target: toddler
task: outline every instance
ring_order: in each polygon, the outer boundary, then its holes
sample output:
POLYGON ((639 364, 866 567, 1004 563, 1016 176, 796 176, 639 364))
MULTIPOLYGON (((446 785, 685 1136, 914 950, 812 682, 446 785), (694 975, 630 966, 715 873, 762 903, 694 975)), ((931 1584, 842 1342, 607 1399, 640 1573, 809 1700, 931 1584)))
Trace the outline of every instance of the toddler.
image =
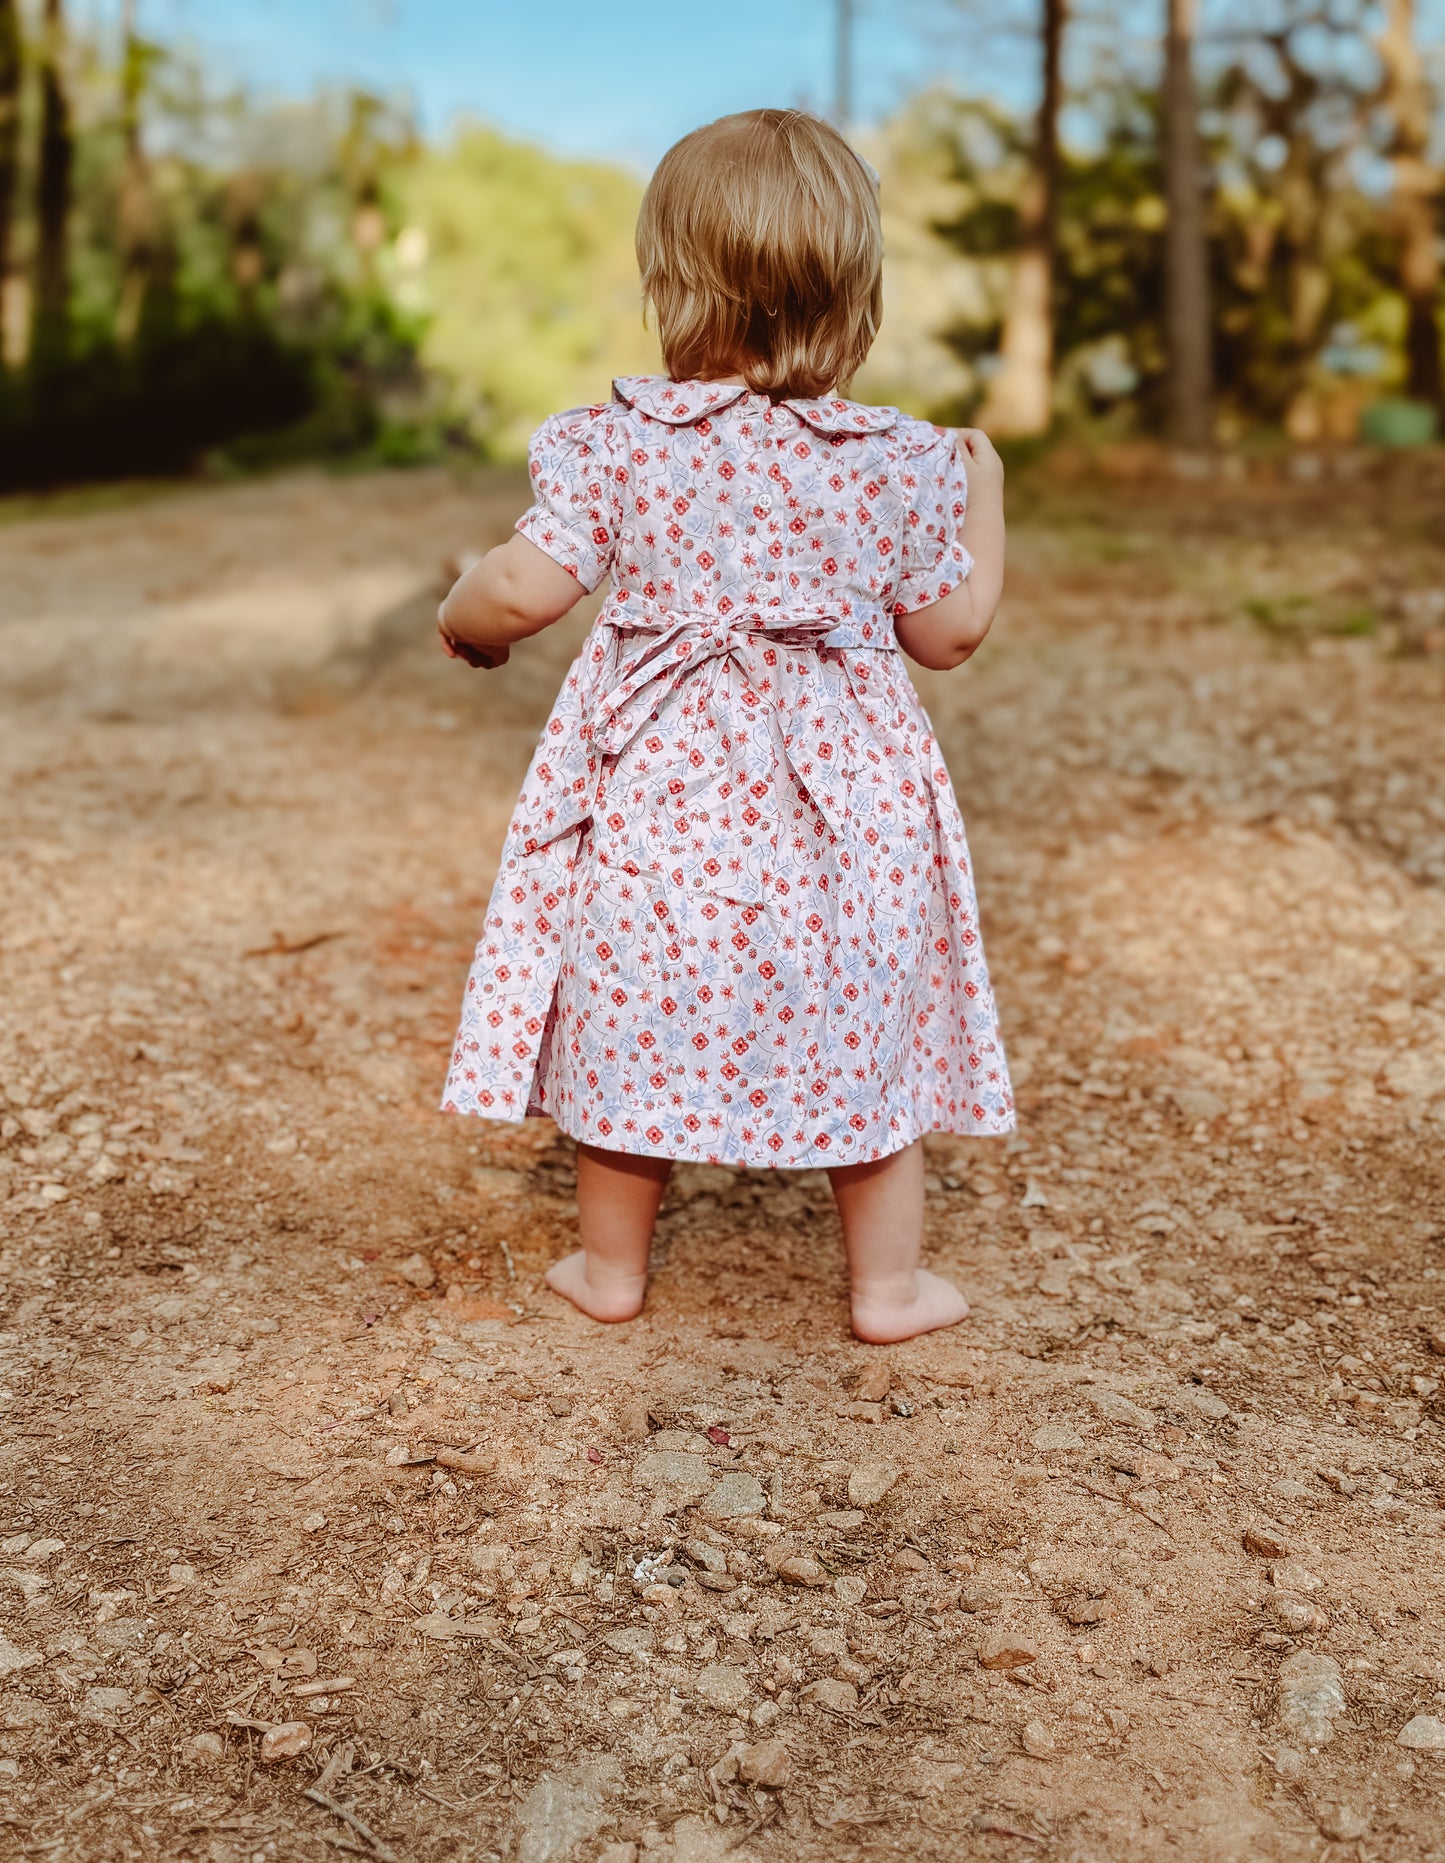
POLYGON ((965 832, 940 753, 898 649, 929 669, 960 666, 986 637, 1002 591, 1002 465, 981 432, 953 432, 843 397, 879 326, 881 241, 875 178, 834 129, 799 111, 757 110, 694 131, 666 154, 648 188, 636 232, 644 295, 655 314, 668 376, 618 379, 611 402, 554 416, 536 434, 530 454, 535 501, 510 538, 462 575, 439 612, 447 651, 489 669, 607 580, 609 595, 547 723, 513 818, 466 993, 444 1108, 508 1120, 546 1113, 577 1141, 581 1248, 550 1269, 549 1284, 595 1320, 626 1321, 643 1307, 651 1233, 673 1160, 828 1170, 842 1223, 855 1334, 881 1344, 958 1323, 968 1308, 957 1288, 921 1267, 924 1133, 1000 1134, 1013 1128, 1012 1100, 979 933, 965 832))

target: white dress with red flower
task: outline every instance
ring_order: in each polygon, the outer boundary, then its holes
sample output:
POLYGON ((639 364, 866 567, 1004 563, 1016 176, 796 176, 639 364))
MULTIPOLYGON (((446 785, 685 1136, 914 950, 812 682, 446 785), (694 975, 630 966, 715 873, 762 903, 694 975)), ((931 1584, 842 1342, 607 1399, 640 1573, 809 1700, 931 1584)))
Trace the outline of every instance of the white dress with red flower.
POLYGON ((611 591, 546 725, 514 815, 470 976, 443 1107, 502 1120, 545 1112, 573 1137, 607 1149, 710 1162, 802 1167, 876 1160, 931 1130, 993 1135, 1013 1128, 1012 1097, 980 937, 965 832, 939 750, 896 643, 892 619, 941 600, 966 574, 964 468, 950 433, 889 410, 834 399, 773 401, 738 386, 643 377, 617 381, 612 403, 555 416, 535 436, 530 462, 536 501, 517 528, 591 590, 610 577, 611 591))

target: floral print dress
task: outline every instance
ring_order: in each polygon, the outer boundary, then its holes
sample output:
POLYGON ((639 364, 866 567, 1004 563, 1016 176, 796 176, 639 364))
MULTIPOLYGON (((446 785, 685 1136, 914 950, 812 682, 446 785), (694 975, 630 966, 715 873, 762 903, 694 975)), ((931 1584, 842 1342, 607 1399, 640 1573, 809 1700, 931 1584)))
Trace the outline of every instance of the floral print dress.
POLYGON ((803 1167, 877 1160, 931 1130, 993 1135, 1013 1128, 1012 1098, 980 936, 965 832, 940 753, 895 641, 893 618, 939 601, 966 576, 964 467, 949 433, 891 410, 836 399, 772 401, 740 386, 645 377, 618 380, 612 403, 558 415, 537 432, 530 455, 535 502, 517 528, 590 590, 610 578, 610 593, 545 727, 512 822, 469 978, 443 1108, 502 1120, 547 1113, 572 1137, 606 1149, 717 1163, 803 1167))

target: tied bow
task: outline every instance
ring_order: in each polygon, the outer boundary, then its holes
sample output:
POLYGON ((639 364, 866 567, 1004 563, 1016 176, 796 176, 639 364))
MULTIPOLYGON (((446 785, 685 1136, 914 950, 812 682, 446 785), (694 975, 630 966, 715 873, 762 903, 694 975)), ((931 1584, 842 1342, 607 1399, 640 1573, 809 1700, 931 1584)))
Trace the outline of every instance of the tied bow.
MULTIPOLYGON (((834 707, 819 691, 809 659, 818 648, 887 649, 897 645, 891 623, 880 609, 863 618, 839 616, 837 605, 802 605, 692 614, 651 604, 626 592, 612 598, 602 612, 551 719, 528 776, 513 828, 523 854, 531 854, 584 826, 594 816, 606 759, 618 757, 657 719, 666 701, 710 667, 731 663, 709 697, 716 701, 717 732, 701 743, 736 794, 744 791, 773 817, 766 840, 776 835, 777 788, 786 762, 840 839, 849 810, 848 777, 837 766, 840 733, 825 722, 834 707), (759 691, 770 687, 772 703, 759 691)), ((755 862, 747 891, 761 893, 761 868, 755 862)))

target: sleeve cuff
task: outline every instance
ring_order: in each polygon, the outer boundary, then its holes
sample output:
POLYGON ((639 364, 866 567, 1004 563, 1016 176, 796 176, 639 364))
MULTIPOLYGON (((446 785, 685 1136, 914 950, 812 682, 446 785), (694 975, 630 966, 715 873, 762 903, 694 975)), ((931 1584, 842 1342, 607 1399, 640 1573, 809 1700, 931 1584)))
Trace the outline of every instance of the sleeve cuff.
POLYGON ((893 604, 894 617, 905 616, 931 606, 944 599, 966 579, 973 566, 973 558, 961 541, 955 540, 945 548, 937 563, 927 575, 909 574, 899 584, 893 604))
POLYGON ((555 514, 540 506, 533 506, 516 523, 515 530, 575 577, 584 592, 591 593, 605 577, 591 538, 581 536, 559 523, 555 514))

